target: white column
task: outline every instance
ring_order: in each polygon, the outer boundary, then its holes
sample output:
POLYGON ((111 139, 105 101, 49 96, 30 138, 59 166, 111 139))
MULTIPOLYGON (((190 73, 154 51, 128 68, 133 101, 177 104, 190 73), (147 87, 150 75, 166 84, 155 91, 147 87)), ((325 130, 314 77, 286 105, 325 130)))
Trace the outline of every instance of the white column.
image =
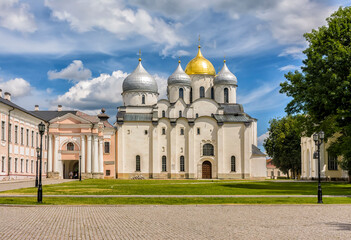
POLYGON ((59 172, 58 159, 59 138, 58 136, 55 136, 54 152, 54 172, 59 172))
POLYGON ((53 168, 52 170, 52 162, 53 164, 52 160, 53 162, 52 155, 53 150, 52 147, 52 137, 53 137, 50 133, 49 135, 49 139, 48 154, 48 172, 52 172, 53 168))
POLYGON ((81 173, 85 173, 85 135, 82 135, 81 140, 81 173))
POLYGON ((97 173, 98 171, 98 137, 96 136, 94 136, 93 141, 93 158, 92 162, 93 164, 92 163, 93 167, 92 165, 93 170, 92 168, 93 173, 97 173))
POLYGON ((88 135, 87 138, 87 173, 91 173, 91 166, 92 160, 91 162, 92 150, 91 152, 92 148, 91 148, 92 146, 91 135, 88 135))
POLYGON ((103 173, 103 139, 99 139, 99 160, 98 158, 99 166, 99 173, 103 173))

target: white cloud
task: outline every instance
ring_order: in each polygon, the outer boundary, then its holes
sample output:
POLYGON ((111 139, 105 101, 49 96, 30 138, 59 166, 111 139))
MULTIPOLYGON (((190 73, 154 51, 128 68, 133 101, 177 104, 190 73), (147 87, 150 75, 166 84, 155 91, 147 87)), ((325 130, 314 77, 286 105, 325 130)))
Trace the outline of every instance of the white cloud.
POLYGON ((0 26, 6 28, 10 30, 15 30, 21 32, 27 32, 31 33, 36 31, 37 29, 35 22, 34 15, 29 12, 29 4, 21 3, 17 0, 2 0, 0 3, 0 26))
POLYGON ((259 146, 263 146, 264 140, 269 137, 269 133, 267 130, 267 132, 261 135, 257 138, 257 145, 259 146))
POLYGON ((296 70, 300 68, 300 66, 290 65, 285 65, 287 66, 280 67, 279 70, 284 72, 287 71, 296 70))
POLYGON ((131 38, 140 35, 145 37, 153 42, 165 45, 163 52, 167 52, 168 49, 178 45, 182 45, 186 43, 185 39, 181 37, 176 33, 177 29, 181 27, 180 23, 166 22, 161 18, 153 17, 146 11, 142 9, 128 8, 122 0, 118 1, 98 0, 75 1, 67 0, 45 0, 45 5, 51 9, 54 18, 60 21, 68 21, 72 29, 80 33, 93 31, 101 29, 114 34, 120 39, 123 40, 131 38))
POLYGON ((303 59, 305 58, 305 54, 304 56, 303 52, 307 46, 308 45, 304 44, 305 47, 294 46, 290 47, 284 49, 282 53, 279 54, 280 57, 287 56, 291 56, 295 59, 303 59))
POLYGON ((30 83, 22 78, 17 78, 6 81, 0 81, 0 90, 1 88, 4 94, 4 92, 8 92, 12 95, 10 96, 16 98, 18 97, 27 96, 25 95, 30 95, 31 91, 31 87, 30 83))
POLYGON ((58 72, 56 70, 54 71, 48 71, 48 77, 50 80, 55 79, 64 79, 72 81, 78 81, 90 79, 92 74, 90 70, 85 68, 84 67, 82 61, 78 60, 74 60, 70 65, 58 72))

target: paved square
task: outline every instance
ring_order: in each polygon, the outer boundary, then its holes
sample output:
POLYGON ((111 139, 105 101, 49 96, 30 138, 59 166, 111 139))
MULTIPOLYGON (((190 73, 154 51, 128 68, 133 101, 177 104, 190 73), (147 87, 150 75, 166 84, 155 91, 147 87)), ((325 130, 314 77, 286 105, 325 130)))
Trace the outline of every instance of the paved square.
POLYGON ((192 205, 182 206, 157 206, 153 205, 139 206, 26 206, 22 207, 0 206, 0 239, 351 239, 351 205, 232 205, 196 206, 192 205))

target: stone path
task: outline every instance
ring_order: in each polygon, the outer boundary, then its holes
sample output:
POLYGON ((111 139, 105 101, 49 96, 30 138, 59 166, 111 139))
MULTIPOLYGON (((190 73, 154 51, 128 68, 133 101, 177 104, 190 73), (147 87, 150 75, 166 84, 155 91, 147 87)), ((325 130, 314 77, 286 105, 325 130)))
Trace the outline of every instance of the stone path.
POLYGON ((166 206, 149 205, 149 206, 14 206, 0 206, 0 239, 310 239, 351 239, 351 205, 220 205, 210 206, 206 205, 166 206))
MULTIPOLYGON (((18 189, 23 188, 34 187, 35 185, 35 180, 14 180, 12 181, 0 181, 0 192, 10 190, 18 189)), ((66 179, 44 179, 42 182, 43 186, 44 185, 56 184, 70 181, 76 181, 78 180, 66 179)))

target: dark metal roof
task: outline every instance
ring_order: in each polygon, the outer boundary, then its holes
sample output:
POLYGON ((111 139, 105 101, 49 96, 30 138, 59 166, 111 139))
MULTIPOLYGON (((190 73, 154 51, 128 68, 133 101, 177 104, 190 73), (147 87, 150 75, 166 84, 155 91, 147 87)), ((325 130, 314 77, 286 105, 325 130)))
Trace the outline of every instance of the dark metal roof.
POLYGON ((240 104, 219 104, 224 110, 224 114, 231 114, 244 113, 243 106, 240 104))
POLYGON ((243 115, 224 115, 214 114, 213 116, 217 121, 218 122, 250 122, 250 120, 247 116, 243 115))
POLYGON ((69 113, 76 115, 77 111, 30 111, 30 113, 34 114, 39 116, 46 121, 49 121, 57 117, 60 117, 65 115, 69 113))
POLYGON ((152 121, 153 114, 152 116, 152 114, 138 113, 127 113, 125 114, 124 115, 123 120, 126 121, 152 121))
POLYGON ((261 152, 261 151, 257 146, 253 145, 252 146, 252 155, 258 155, 265 156, 267 155, 261 152))
POLYGON ((0 102, 4 104, 19 110, 24 112, 30 115, 42 120, 46 121, 48 120, 46 120, 39 115, 30 111, 27 110, 17 105, 10 101, 0 97, 0 102))

